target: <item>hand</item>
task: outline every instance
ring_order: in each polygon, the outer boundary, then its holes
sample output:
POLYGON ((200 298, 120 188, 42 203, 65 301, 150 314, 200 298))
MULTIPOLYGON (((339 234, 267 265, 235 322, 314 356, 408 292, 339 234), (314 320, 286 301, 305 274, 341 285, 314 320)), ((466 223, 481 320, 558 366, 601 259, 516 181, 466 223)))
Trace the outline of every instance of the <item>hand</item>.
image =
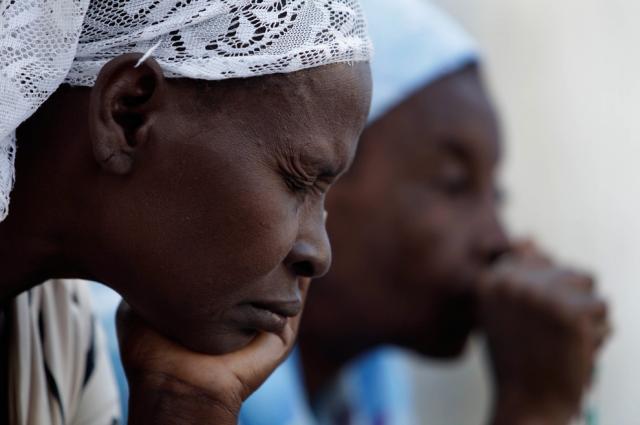
MULTIPOLYGON (((119 309, 117 318, 122 360, 130 385, 130 410, 129 421, 130 425, 151 424, 157 425, 172 424, 236 424, 239 410, 243 401, 260 386, 289 353, 293 347, 299 324, 300 315, 290 319, 281 335, 261 333, 247 346, 236 352, 224 355, 214 356, 193 352, 167 339, 148 326, 123 302, 119 309)), ((304 301, 310 280, 304 279, 300 284, 304 301)))
POLYGON ((554 264, 531 243, 525 243, 517 246, 483 276, 479 298, 480 322, 487 339, 491 363, 494 370, 496 389, 495 424, 565 424, 579 411, 582 394, 590 382, 597 352, 609 333, 606 304, 596 295, 592 277, 554 264))

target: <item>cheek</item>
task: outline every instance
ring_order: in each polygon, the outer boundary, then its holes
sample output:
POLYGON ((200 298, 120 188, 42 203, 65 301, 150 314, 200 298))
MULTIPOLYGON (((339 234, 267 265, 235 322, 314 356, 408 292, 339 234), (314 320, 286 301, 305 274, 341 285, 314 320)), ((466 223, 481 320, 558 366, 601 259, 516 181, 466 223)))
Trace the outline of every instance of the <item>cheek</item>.
POLYGON ((238 269, 228 271, 251 277, 263 276, 280 267, 294 244, 298 229, 298 211, 292 203, 290 197, 280 191, 275 191, 263 186, 254 191, 244 194, 245 198, 234 204, 229 205, 230 212, 223 217, 221 228, 225 242, 221 257, 227 266, 236 265, 238 269))
POLYGON ((249 287, 281 267, 295 240, 298 225, 297 210, 291 206, 290 196, 262 182, 253 182, 245 185, 236 185, 220 192, 201 211, 198 218, 184 224, 181 230, 185 244, 185 248, 181 255, 188 266, 190 275, 201 274, 204 282, 214 290, 217 296, 225 296, 224 291, 241 291, 243 287, 249 287))
POLYGON ((432 197, 419 206, 415 205, 408 210, 404 221, 405 225, 403 233, 403 248, 407 258, 407 277, 417 283, 431 287, 456 285, 458 281, 465 281, 470 257, 470 247, 468 243, 467 232, 468 227, 460 211, 449 203, 432 197))
MULTIPOLYGON (((282 280, 286 272, 282 262, 290 250, 297 232, 297 211, 289 206, 286 196, 259 185, 244 188, 236 186, 207 198, 210 202, 194 202, 187 199, 180 199, 188 214, 176 214, 171 217, 155 217, 158 223, 172 223, 160 232, 163 236, 147 245, 143 255, 130 256, 130 263, 128 300, 141 315, 160 330, 190 346, 213 352, 226 351, 225 344, 238 347, 247 342, 236 332, 227 328, 225 315, 238 303, 272 286, 274 281, 282 280)), ((152 230, 145 232, 147 241, 158 233, 159 228, 152 226, 152 230)), ((202 199, 203 194, 192 193, 202 199)))
POLYGON ((172 315, 174 320, 202 317, 214 317, 244 296, 262 285, 275 271, 279 273, 295 239, 298 223, 295 201, 267 171, 255 171, 241 164, 234 168, 228 163, 216 168, 195 160, 190 168, 165 172, 142 185, 147 191, 138 195, 144 198, 143 205, 137 204, 131 213, 138 216, 133 220, 136 238, 125 238, 123 256, 128 265, 126 275, 136 277, 130 286, 142 289, 136 303, 160 315, 172 315), (141 241, 136 247, 126 243, 131 240, 141 241), (160 188, 149 194, 148 187, 160 188))

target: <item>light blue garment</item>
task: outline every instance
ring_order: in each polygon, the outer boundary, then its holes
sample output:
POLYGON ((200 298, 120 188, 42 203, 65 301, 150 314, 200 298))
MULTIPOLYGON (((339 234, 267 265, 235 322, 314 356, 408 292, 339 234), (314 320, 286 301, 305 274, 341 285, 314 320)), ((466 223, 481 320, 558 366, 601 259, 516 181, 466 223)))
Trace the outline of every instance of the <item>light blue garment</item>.
POLYGON ((115 314, 122 298, 116 292, 105 286, 97 283, 90 283, 90 290, 91 288, 94 311, 104 328, 111 360, 113 364, 113 368, 120 393, 122 419, 121 424, 125 425, 128 411, 128 386, 120 358, 115 322, 115 314))
POLYGON ((388 347, 380 349, 367 354, 358 360, 341 374, 335 388, 329 388, 324 399, 320 401, 316 410, 321 424, 326 425, 334 424, 335 412, 343 409, 349 412, 351 425, 418 425, 414 399, 413 383, 408 355, 402 351, 388 347))
POLYGON ((361 0, 363 6, 375 52, 371 65, 373 82, 373 93, 370 117, 370 122, 375 121, 421 88, 438 79, 478 60, 477 45, 461 27, 442 11, 426 0, 361 0))
POLYGON ((316 401, 312 410, 307 400, 303 385, 299 355, 296 351, 244 405, 241 412, 241 424, 246 425, 334 425, 338 423, 352 425, 418 425, 415 409, 413 385, 408 358, 404 352, 390 348, 383 348, 363 356, 342 371, 335 381, 324 390, 316 401))

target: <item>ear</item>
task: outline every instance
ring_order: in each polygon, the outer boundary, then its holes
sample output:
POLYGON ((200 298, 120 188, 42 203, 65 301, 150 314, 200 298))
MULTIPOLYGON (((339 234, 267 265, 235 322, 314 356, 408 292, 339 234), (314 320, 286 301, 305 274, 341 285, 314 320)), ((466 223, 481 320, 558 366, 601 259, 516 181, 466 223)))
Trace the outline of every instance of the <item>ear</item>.
POLYGON ((151 127, 159 109, 162 105, 165 91, 165 79, 159 64, 152 58, 148 58, 141 65, 135 66, 143 54, 132 53, 119 56, 113 59, 104 66, 97 77, 96 83, 91 92, 89 112, 89 129, 95 158, 103 169, 112 173, 122 175, 129 173, 133 168, 136 156, 149 137, 151 127))

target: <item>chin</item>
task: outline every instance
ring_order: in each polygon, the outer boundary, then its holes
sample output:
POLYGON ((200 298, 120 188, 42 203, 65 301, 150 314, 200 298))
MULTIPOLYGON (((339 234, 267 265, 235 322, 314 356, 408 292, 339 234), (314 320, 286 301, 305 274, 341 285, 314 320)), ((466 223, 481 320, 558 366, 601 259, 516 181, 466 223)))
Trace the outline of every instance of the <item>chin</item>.
POLYGON ((474 328, 473 323, 470 317, 463 315, 458 315, 454 318, 449 317, 448 320, 443 317, 439 320, 433 321, 420 327, 421 331, 414 332, 407 339, 405 346, 423 356, 439 359, 454 359, 461 356, 464 352, 474 328))
POLYGON ((452 338, 446 339, 441 339, 437 341, 423 341, 419 347, 414 347, 414 350, 419 354, 426 357, 443 360, 451 360, 461 357, 465 350, 469 339, 468 336, 463 338, 461 337, 456 339, 452 338))
POLYGON ((209 355, 222 355, 237 351, 245 347, 252 342, 256 335, 257 331, 245 331, 239 330, 231 332, 227 331, 204 330, 195 332, 184 332, 175 338, 183 346, 192 351, 209 355))
POLYGON ((417 344, 418 352, 425 356, 441 359, 454 359, 459 357, 464 353, 471 335, 476 327, 474 298, 464 295, 447 299, 441 303, 437 312, 427 323, 423 323, 422 341, 417 344))

